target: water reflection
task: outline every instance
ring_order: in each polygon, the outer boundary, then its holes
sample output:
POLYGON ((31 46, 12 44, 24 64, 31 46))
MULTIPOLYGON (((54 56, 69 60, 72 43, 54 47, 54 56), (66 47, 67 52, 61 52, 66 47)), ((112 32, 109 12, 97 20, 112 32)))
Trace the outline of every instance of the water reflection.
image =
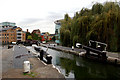
MULTIPOLYGON (((52 62, 58 69, 59 67, 59 69, 66 78, 73 78, 77 79, 82 78, 120 78, 120 68, 115 66, 105 64, 101 63, 93 62, 94 61, 87 60, 83 58, 70 54, 59 51, 54 50, 50 49, 48 49, 48 53, 52 55, 53 59, 52 58, 52 62)), ((46 50, 46 48, 42 48, 45 50, 46 50)))

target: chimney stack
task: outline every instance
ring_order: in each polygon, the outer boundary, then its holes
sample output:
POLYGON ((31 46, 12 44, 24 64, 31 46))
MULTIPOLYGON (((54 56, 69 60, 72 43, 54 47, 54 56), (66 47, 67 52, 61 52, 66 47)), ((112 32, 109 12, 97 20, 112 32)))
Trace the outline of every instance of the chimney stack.
POLYGON ((27 32, 30 32, 28 30, 27 28, 27 32))

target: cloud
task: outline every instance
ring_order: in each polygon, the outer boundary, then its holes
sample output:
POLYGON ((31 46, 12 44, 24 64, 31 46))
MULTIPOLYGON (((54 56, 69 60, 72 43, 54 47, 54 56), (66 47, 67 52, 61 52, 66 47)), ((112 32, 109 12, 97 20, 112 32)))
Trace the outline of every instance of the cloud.
POLYGON ((45 19, 39 18, 27 18, 19 22, 19 24, 32 24, 43 20, 45 19))
POLYGON ((46 19, 53 22, 58 19, 62 19, 63 18, 63 14, 65 13, 59 12, 48 12, 48 17, 47 15, 46 19))

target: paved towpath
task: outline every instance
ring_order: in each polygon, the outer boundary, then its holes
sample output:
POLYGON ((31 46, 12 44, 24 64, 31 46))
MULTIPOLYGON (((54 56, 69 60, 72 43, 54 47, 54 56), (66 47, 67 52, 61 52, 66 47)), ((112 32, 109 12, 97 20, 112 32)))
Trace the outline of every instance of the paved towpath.
POLYGON ((32 52, 28 53, 28 49, 25 47, 21 45, 17 46, 18 45, 14 45, 14 47, 9 49, 7 49, 7 46, 4 47, 2 51, 2 69, 3 67, 2 72, 2 78, 64 78, 64 76, 60 73, 59 72, 52 64, 48 65, 46 65, 40 60, 35 56, 34 55, 32 52), (31 65, 31 69, 29 75, 24 75, 23 72, 24 68, 23 70, 23 62, 27 60, 29 60, 31 65))
MULTIPOLYGON (((74 51, 73 51, 71 47, 67 47, 61 46, 55 44, 55 47, 54 44, 41 44, 42 46, 51 48, 55 49, 59 49, 64 51, 65 50, 69 52, 69 51, 75 53, 73 52, 77 53, 77 54, 81 52, 85 52, 85 50, 83 49, 74 48, 74 51)), ((110 57, 112 57, 120 59, 120 53, 108 52, 107 51, 107 56, 110 57)))

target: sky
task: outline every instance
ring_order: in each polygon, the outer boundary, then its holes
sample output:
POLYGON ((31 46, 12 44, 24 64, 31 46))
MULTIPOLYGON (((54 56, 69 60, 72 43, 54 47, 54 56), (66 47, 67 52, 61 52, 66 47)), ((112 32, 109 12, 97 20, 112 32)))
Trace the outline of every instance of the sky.
POLYGON ((93 4, 97 2, 102 3, 106 2, 107 1, 120 1, 120 0, 0 0, 0 11, 1 9, 0 18, 0 23, 3 22, 15 22, 16 24, 16 26, 21 27, 25 32, 27 28, 31 32, 35 29, 40 29, 41 32, 49 32, 50 34, 54 34, 55 32, 55 26, 54 21, 61 19, 63 19, 65 14, 68 13, 70 17, 73 17, 75 13, 76 12, 80 11, 83 7, 86 8, 91 8, 93 4))

